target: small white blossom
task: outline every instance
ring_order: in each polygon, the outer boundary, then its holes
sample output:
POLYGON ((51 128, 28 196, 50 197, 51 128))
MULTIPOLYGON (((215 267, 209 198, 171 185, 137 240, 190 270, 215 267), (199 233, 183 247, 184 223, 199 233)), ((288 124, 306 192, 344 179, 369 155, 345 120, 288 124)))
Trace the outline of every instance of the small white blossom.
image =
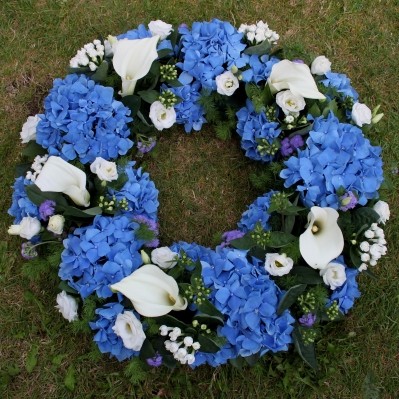
POLYGON ((265 268, 267 272, 271 275, 276 276, 281 276, 289 273, 293 266, 293 260, 284 254, 272 253, 267 253, 265 260, 265 268))
POLYGON ((370 248, 370 244, 366 241, 362 241, 364 242, 361 242, 360 247, 360 249, 364 252, 368 252, 370 248))
POLYGON ((361 127, 365 124, 370 124, 371 122, 372 114, 370 109, 364 104, 358 102, 353 105, 352 110, 352 119, 355 124, 360 127, 361 127))
POLYGON ((161 247, 153 250, 151 254, 151 258, 153 263, 154 263, 158 266, 163 269, 169 269, 174 267, 177 263, 178 253, 174 252, 167 247, 161 247))
POLYGON ((129 311, 125 311, 124 313, 120 313, 117 317, 114 325, 112 328, 116 335, 120 337, 123 341, 123 345, 127 348, 136 351, 140 350, 146 338, 143 328, 142 324, 139 319, 135 316, 133 312, 129 311))
POLYGON ((215 79, 217 87, 217 91, 218 93, 223 95, 230 96, 237 90, 239 86, 239 82, 236 76, 230 71, 227 71, 222 74, 217 76, 216 77, 215 79))
POLYGON ((160 131, 169 128, 175 123, 176 119, 176 113, 173 107, 167 108, 159 101, 156 101, 151 104, 149 116, 156 129, 160 131))
POLYGON ((364 262, 368 262, 370 259, 370 255, 368 253, 365 253, 361 254, 361 261, 364 262))
POLYGON ((195 350, 199 350, 201 346, 199 342, 195 342, 192 344, 192 348, 195 350))
POLYGON ((189 336, 186 336, 183 341, 185 346, 189 347, 193 345, 193 338, 189 336))
POLYGON ((277 93, 276 97, 276 101, 277 105, 281 108, 285 115, 291 115, 295 117, 299 116, 300 111, 304 109, 306 105, 305 100, 301 95, 292 93, 291 90, 284 90, 277 93))
POLYGON ((77 311, 78 307, 77 301, 73 297, 69 295, 64 291, 63 291, 56 296, 57 305, 54 307, 59 310, 63 317, 70 322, 75 321, 79 318, 78 317, 77 311))
POLYGON ((331 71, 331 62, 324 56, 319 56, 314 59, 314 60, 311 65, 311 73, 317 75, 323 75, 328 72, 331 71))
POLYGON ((70 61, 70 68, 76 68, 89 66, 91 71, 95 71, 102 62, 104 54, 104 47, 99 40, 95 40, 91 43, 88 43, 82 47, 70 61))
POLYGON ((388 203, 385 202, 380 200, 375 204, 373 208, 375 212, 377 212, 380 217, 378 221, 379 223, 383 223, 384 224, 389 220, 390 216, 390 211, 388 203))
POLYGON ((36 130, 37 126, 40 121, 40 119, 38 115, 34 115, 36 116, 29 116, 24 124, 20 133, 21 142, 24 143, 24 144, 36 139, 36 130))
POLYGON ((62 234, 65 222, 65 217, 62 215, 52 215, 49 219, 47 230, 57 235, 58 235, 62 234))
POLYGON ((99 179, 103 181, 109 181, 107 182, 113 181, 118 179, 117 167, 115 162, 108 161, 100 157, 96 157, 90 166, 90 169, 92 173, 96 174, 99 179))
POLYGON ((41 228, 41 222, 36 218, 28 216, 23 217, 20 223, 16 225, 11 225, 8 230, 8 234, 13 235, 18 235, 22 238, 29 240, 40 232, 41 228))
POLYGON ((157 20, 155 21, 151 21, 148 25, 148 27, 153 37, 158 35, 160 37, 160 41, 165 39, 170 35, 173 30, 171 24, 166 23, 161 20, 157 20))
POLYGON ((323 278, 324 283, 329 286, 333 290, 341 286, 345 283, 346 279, 345 267, 339 263, 331 262, 327 266, 327 267, 321 270, 320 274, 323 278))
POLYGON ((373 238, 375 237, 373 236, 375 236, 373 231, 371 230, 367 230, 364 234, 365 237, 370 239, 373 238))

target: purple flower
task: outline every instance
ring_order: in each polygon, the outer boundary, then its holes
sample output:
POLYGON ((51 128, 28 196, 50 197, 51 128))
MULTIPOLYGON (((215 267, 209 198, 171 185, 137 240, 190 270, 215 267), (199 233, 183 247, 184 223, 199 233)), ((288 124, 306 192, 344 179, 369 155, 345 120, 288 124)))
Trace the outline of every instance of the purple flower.
POLYGON ((358 200, 354 193, 351 191, 349 191, 339 198, 340 200, 341 205, 340 210, 345 211, 347 211, 354 208, 358 202, 358 200))
POLYGON ((300 147, 304 145, 304 143, 303 138, 299 135, 294 135, 293 137, 289 138, 284 138, 281 142, 281 146, 280 150, 282 155, 285 156, 291 155, 294 151, 295 149, 300 147))
POLYGON ((155 237, 157 237, 159 233, 158 224, 157 222, 143 215, 139 215, 134 218, 134 221, 138 223, 147 227, 149 231, 153 233, 154 237, 153 239, 149 241, 144 244, 145 246, 150 248, 154 248, 159 246, 159 240, 155 237))
POLYGON ((300 318, 299 319, 299 323, 303 326, 308 327, 312 327, 316 320, 316 315, 311 313, 309 313, 304 315, 300 318))
POLYGON ((222 237, 223 241, 221 244, 222 249, 223 248, 230 245, 231 241, 242 237, 246 234, 245 233, 239 230, 231 230, 233 231, 228 231, 224 233, 223 233, 222 237))
POLYGON ((153 138, 149 138, 147 142, 139 141, 137 144, 137 148, 140 153, 143 154, 150 152, 155 146, 156 144, 156 140, 153 138))
POLYGON ((47 221, 50 216, 54 215, 56 203, 52 200, 44 200, 39 207, 39 212, 40 216, 43 221, 47 221))
POLYGON ((295 149, 300 147, 304 145, 304 141, 302 137, 302 136, 298 135, 294 135, 291 139, 290 137, 290 145, 295 149))
POLYGON ((293 63, 304 64, 304 61, 301 59, 296 59, 292 60, 293 63))
POLYGON ((146 361, 149 366, 154 367, 158 367, 162 365, 163 359, 161 355, 157 352, 156 353, 153 358, 147 358, 146 361))
POLYGON ((29 260, 36 258, 38 255, 34 245, 29 241, 27 242, 22 243, 21 248, 21 254, 24 259, 29 260))

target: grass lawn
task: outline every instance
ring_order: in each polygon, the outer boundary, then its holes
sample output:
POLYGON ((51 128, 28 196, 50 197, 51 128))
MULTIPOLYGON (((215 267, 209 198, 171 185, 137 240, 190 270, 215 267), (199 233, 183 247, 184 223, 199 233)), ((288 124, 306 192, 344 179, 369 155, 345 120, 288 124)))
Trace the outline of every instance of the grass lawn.
MULTIPOLYGON (((6 0, 0 4, 0 38, 2 59, 0 63, 0 158, 3 167, 0 230, 0 398, 125 398, 235 398, 393 399, 399 397, 399 277, 395 259, 399 258, 399 223, 396 218, 398 201, 399 104, 395 96, 399 81, 397 62, 399 50, 399 6, 397 0, 288 0, 276 1, 198 0, 142 1, 106 0, 6 0), (380 194, 391 206, 391 218, 385 230, 388 243, 388 254, 378 265, 375 280, 362 275, 360 282, 361 297, 348 317, 318 344, 322 369, 315 375, 299 362, 282 362, 282 357, 267 357, 253 368, 240 370, 227 366, 214 369, 203 366, 194 371, 187 368, 173 371, 153 369, 145 376, 141 370, 133 370, 93 351, 92 335, 78 331, 68 324, 54 308, 57 291, 57 270, 28 279, 30 263, 24 263, 19 254, 20 239, 8 237, 7 229, 13 220, 6 213, 10 205, 14 172, 21 150, 19 132, 27 117, 41 111, 43 100, 51 86, 53 78, 65 76, 69 60, 79 48, 99 35, 118 34, 152 20, 160 19, 175 24, 209 20, 214 17, 230 21, 238 27, 242 23, 252 23, 262 19, 281 35, 280 44, 289 47, 295 56, 309 62, 317 55, 326 55, 332 62, 332 70, 347 74, 360 95, 360 99, 371 108, 379 104, 385 115, 369 139, 382 146, 387 189, 380 194)), ((217 233, 233 229, 242 212, 260 193, 251 188, 248 176, 254 167, 245 158, 236 141, 223 142, 216 139, 211 126, 198 133, 187 135, 179 127, 162 134, 156 155, 145 164, 160 191, 160 224, 163 245, 182 239, 213 247, 217 233)))

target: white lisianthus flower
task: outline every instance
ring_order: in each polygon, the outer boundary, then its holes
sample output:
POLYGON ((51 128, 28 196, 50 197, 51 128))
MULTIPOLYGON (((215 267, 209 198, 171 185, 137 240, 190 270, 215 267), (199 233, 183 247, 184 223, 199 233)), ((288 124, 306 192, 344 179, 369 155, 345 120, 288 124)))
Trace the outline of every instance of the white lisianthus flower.
POLYGON ((313 61, 311 65, 311 73, 317 75, 323 75, 326 73, 331 71, 331 63, 327 57, 323 56, 317 56, 313 61))
POLYGON ((281 108, 285 115, 291 115, 295 117, 299 116, 300 111, 304 109, 306 105, 304 97, 297 95, 293 94, 290 90, 285 90, 277 93, 276 98, 276 102, 281 108))
POLYGON ((24 144, 36 139, 36 130, 37 126, 40 121, 40 119, 38 115, 34 115, 36 116, 29 116, 24 124, 20 133, 21 142, 24 144))
POLYGON ((78 320, 78 316, 77 312, 78 306, 77 301, 73 297, 69 295, 64 291, 62 291, 62 292, 58 294, 56 299, 57 303, 58 304, 54 307, 59 310, 63 317, 70 322, 78 320))
POLYGON ((39 220, 33 217, 28 216, 23 218, 22 219, 19 225, 11 225, 8 230, 8 234, 13 235, 18 235, 23 238, 29 240, 40 232, 41 228, 41 224, 39 220))
POLYGON ((341 264, 333 262, 330 262, 324 269, 320 270, 320 274, 323 278, 325 284, 330 286, 331 290, 335 290, 337 288, 341 286, 345 283, 346 279, 345 267, 341 264))
POLYGON ((300 253, 308 265, 315 269, 324 269, 330 261, 336 258, 342 253, 344 246, 344 240, 342 232, 337 223, 339 214, 334 208, 324 208, 313 206, 308 214, 308 225, 306 231, 300 235, 299 240, 300 253))
POLYGON ((230 71, 227 71, 217 76, 215 79, 217 87, 217 91, 218 93, 223 95, 230 96, 237 90, 239 86, 239 82, 236 76, 230 71))
POLYGON ((273 65, 270 76, 267 81, 271 90, 272 94, 288 88, 293 94, 301 96, 305 98, 318 99, 325 99, 325 96, 319 92, 315 81, 310 71, 309 67, 305 64, 292 62, 288 60, 283 60, 273 65))
POLYGON ((352 112, 351 116, 353 121, 357 126, 361 127, 365 124, 371 124, 372 115, 371 111, 366 105, 358 102, 354 104, 352 108, 352 112))
POLYGON ((163 269, 170 269, 174 267, 177 263, 178 255, 178 253, 174 252, 168 247, 161 247, 153 250, 151 254, 151 258, 153 263, 154 263, 163 269))
POLYGON ((156 101, 151 104, 149 116, 156 129, 160 131, 164 129, 169 128, 175 123, 176 119, 176 113, 173 107, 167 108, 159 101, 156 101))
POLYGON ((187 300, 183 297, 179 295, 179 288, 175 279, 168 275, 155 265, 149 264, 142 266, 131 274, 130 276, 126 277, 119 282, 110 286, 111 290, 119 292, 129 298, 137 312, 143 316, 148 317, 157 317, 167 314, 173 310, 180 311, 187 308, 187 300))
POLYGON ((267 253, 265 260, 265 268, 268 273, 273 276, 281 276, 289 273, 291 270, 294 264, 293 260, 284 254, 272 253, 267 253))
POLYGON ((53 233, 58 235, 62 234, 65 222, 65 220, 64 216, 60 215, 54 215, 49 218, 47 229, 47 230, 53 233))
POLYGON ((127 349, 131 349, 139 352, 146 338, 143 328, 142 324, 136 317, 133 312, 129 311, 125 311, 124 313, 118 314, 114 325, 112 328, 116 335, 122 339, 124 345, 127 349))
POLYGON ((152 35, 153 36, 159 35, 160 39, 160 40, 164 40, 173 31, 172 26, 171 24, 166 23, 161 20, 157 20, 155 21, 151 21, 148 25, 148 27, 152 35))
POLYGON ((384 224, 389 220, 390 216, 390 211, 388 203, 387 203, 384 201, 379 200, 374 206, 373 209, 380 217, 378 221, 378 223, 382 223, 384 224))
POLYGON ((62 158, 54 156, 50 156, 37 177, 35 183, 41 191, 60 192, 65 194, 70 197, 75 204, 86 207, 90 206, 90 195, 86 188, 86 175, 82 170, 63 160, 62 158))
POLYGON ((94 161, 90 166, 90 169, 92 173, 96 174, 99 179, 103 181, 107 181, 109 182, 118 179, 118 175, 116 163, 108 161, 100 157, 96 157, 94 161))
POLYGON ((157 59, 158 55, 156 48, 159 40, 159 36, 152 36, 154 37, 133 40, 123 39, 118 41, 114 51, 113 64, 115 72, 122 78, 122 89, 120 93, 122 96, 133 95, 137 81, 147 75, 151 67, 153 62, 157 59))

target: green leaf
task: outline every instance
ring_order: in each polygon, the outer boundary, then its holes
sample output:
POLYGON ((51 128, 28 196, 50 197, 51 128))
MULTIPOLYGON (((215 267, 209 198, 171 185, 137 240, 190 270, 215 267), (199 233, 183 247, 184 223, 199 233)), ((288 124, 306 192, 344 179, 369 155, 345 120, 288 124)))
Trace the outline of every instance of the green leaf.
POLYGON ((163 316, 161 316, 154 319, 160 324, 158 325, 166 325, 170 327, 177 327, 181 329, 183 331, 189 327, 188 325, 179 320, 172 316, 168 314, 163 316))
POLYGON ((71 391, 73 391, 75 388, 75 382, 76 384, 75 375, 75 369, 73 365, 70 365, 68 368, 64 381, 64 384, 67 389, 71 391))
POLYGON ((295 216, 293 215, 289 215, 285 217, 284 218, 283 227, 283 231, 288 234, 289 234, 292 232, 295 222, 295 216))
POLYGON ((291 305, 293 305, 299 296, 304 292, 308 285, 304 284, 300 284, 292 287, 286 292, 280 301, 277 310, 277 315, 281 315, 282 314, 284 310, 288 309, 291 305))
POLYGON ((221 337, 217 337, 215 336, 211 338, 211 337, 203 335, 199 335, 198 338, 198 342, 200 343, 201 347, 201 352, 212 353, 218 352, 223 345, 225 344, 226 340, 221 337))
POLYGON ((91 218, 102 213, 102 208, 100 207, 94 207, 83 210, 80 209, 72 206, 67 206, 64 212, 64 216, 68 216, 80 218, 91 218))
POLYGON ((250 249, 255 246, 255 242, 254 241, 250 236, 251 235, 245 235, 244 237, 233 240, 230 243, 231 246, 237 249, 247 250, 250 249))
POLYGON ((316 357, 314 344, 305 345, 302 339, 302 337, 298 329, 299 328, 295 328, 292 335, 294 342, 295 347, 298 353, 301 357, 312 369, 316 370, 318 367, 316 357))
POLYGON ((355 231, 359 230, 363 225, 367 225, 368 227, 373 223, 377 223, 379 219, 379 215, 376 211, 369 207, 360 207, 362 208, 358 208, 353 212, 352 213, 352 223, 354 227, 355 231))
POLYGON ((319 273, 315 270, 309 267, 305 266, 296 266, 291 270, 290 274, 296 276, 297 276, 296 282, 297 281, 302 284, 313 284, 311 285, 319 284, 323 283, 323 280, 319 273))
POLYGON ((202 299, 202 300, 201 304, 197 305, 199 311, 204 314, 207 315, 211 316, 215 318, 218 318, 223 325, 224 321, 224 315, 207 299, 202 299))
POLYGON ((107 77, 109 68, 109 66, 108 62, 104 60, 100 65, 95 72, 91 77, 91 79, 98 83, 101 83, 105 81, 107 77))
POLYGON ((76 290, 69 286, 67 282, 65 280, 61 280, 60 285, 59 283, 58 288, 62 291, 64 291, 71 294, 77 295, 79 293, 76 290))
POLYGON ((358 268, 361 264, 362 263, 360 255, 358 250, 357 247, 351 246, 349 252, 350 258, 352 263, 354 267, 358 268))
POLYGON ((338 105, 336 100, 335 99, 331 101, 327 104, 327 105, 323 110, 322 115, 325 117, 327 117, 331 110, 334 114, 337 114, 338 110, 338 105))
POLYGON ((36 156, 39 155, 43 155, 47 154, 47 151, 43 147, 36 143, 36 141, 32 140, 27 143, 27 145, 23 148, 22 153, 22 155, 28 158, 32 159, 36 156))
POLYGON ((143 342, 143 343, 142 347, 141 347, 139 356, 141 360, 145 361, 146 359, 154 357, 156 353, 155 349, 154 349, 152 344, 148 338, 143 342))
POLYGON ((33 345, 30 350, 27 356, 25 367, 28 373, 31 373, 37 364, 37 360, 39 348, 38 345, 33 345))
POLYGON ((68 206, 68 202, 62 194, 57 192, 43 192, 34 184, 31 185, 27 185, 25 189, 29 199, 36 205, 40 206, 39 205, 46 200, 51 200, 56 201, 57 207, 63 207, 68 206))
POLYGON ((244 359, 248 365, 250 365, 252 367, 257 363, 260 358, 260 357, 259 353, 244 357, 244 359))
POLYGON ((121 102, 127 107, 131 110, 131 115, 132 117, 136 116, 138 111, 139 111, 141 103, 141 99, 139 96, 135 95, 129 95, 121 98, 121 102))
POLYGON ((229 359, 229 363, 234 367, 238 369, 242 369, 243 367, 247 365, 247 364, 243 357, 239 356, 239 357, 231 359, 229 359))
POLYGON ((245 49, 244 54, 251 55, 261 55, 268 54, 271 48, 271 43, 266 40, 260 44, 253 46, 248 47, 245 49))
POLYGON ((285 246, 297 239, 294 235, 287 233, 279 231, 274 231, 270 232, 270 239, 267 243, 268 246, 274 248, 280 248, 285 246))
POLYGON ((248 256, 252 256, 263 260, 268 252, 268 250, 257 246, 250 249, 248 254, 250 255, 248 256))
POLYGON ((318 102, 314 102, 310 107, 308 111, 313 117, 318 117, 322 114, 320 109, 317 103, 318 102))
POLYGON ((173 50, 168 48, 164 48, 166 49, 162 49, 158 51, 158 57, 159 59, 169 56, 172 52, 173 54, 173 50))
POLYGON ((195 282, 195 278, 200 280, 201 282, 202 280, 202 265, 200 260, 198 259, 195 263, 195 268, 192 273, 190 281, 193 286, 195 282))
POLYGON ((143 91, 140 91, 137 93, 141 98, 144 101, 150 104, 151 104, 154 102, 159 100, 160 94, 158 91, 154 90, 147 90, 143 91))

